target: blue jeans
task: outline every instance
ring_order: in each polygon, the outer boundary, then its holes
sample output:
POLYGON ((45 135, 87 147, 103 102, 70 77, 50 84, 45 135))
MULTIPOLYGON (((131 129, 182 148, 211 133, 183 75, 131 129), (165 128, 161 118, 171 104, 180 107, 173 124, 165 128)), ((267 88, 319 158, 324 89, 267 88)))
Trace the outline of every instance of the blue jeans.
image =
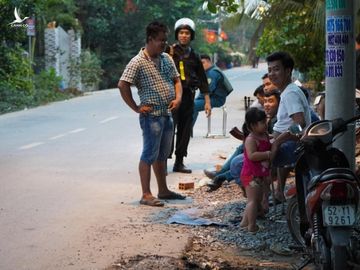
POLYGON ((242 143, 241 145, 237 147, 233 154, 229 157, 227 158, 221 169, 221 170, 216 173, 216 176, 224 177, 227 181, 230 181, 234 179, 233 175, 231 173, 231 164, 234 158, 243 153, 244 149, 244 145, 242 143))
POLYGON ((294 150, 295 152, 297 146, 297 142, 293 141, 286 141, 280 145, 278 152, 276 154, 272 163, 273 167, 283 167, 287 166, 291 167, 294 166, 297 159, 297 155, 295 155, 294 150))
POLYGON ((140 114, 139 120, 142 131, 143 139, 143 148, 142 153, 140 159, 149 165, 153 164, 156 161, 166 161, 170 153, 171 149, 172 140, 173 134, 173 120, 171 116, 155 116, 140 114))
MULTIPOLYGON (((202 97, 196 97, 194 101, 193 121, 193 127, 197 119, 199 112, 204 110, 205 103, 205 99, 202 97)), ((211 97, 210 100, 211 106, 212 108, 219 107, 220 107, 225 104, 225 98, 215 97, 211 97)))
POLYGON ((237 184, 241 185, 241 181, 240 176, 243 165, 244 158, 244 154, 242 153, 237 156, 232 160, 230 168, 230 172, 232 176, 237 184))

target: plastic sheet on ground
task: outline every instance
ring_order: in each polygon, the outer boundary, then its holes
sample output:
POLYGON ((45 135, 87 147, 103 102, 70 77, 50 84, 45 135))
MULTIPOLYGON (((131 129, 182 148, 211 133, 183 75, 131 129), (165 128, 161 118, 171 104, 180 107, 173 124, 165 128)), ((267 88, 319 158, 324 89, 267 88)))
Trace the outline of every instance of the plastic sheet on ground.
POLYGON ((201 214, 199 210, 195 208, 191 208, 191 209, 182 210, 178 211, 172 216, 167 220, 167 224, 171 224, 175 223, 187 225, 200 226, 208 226, 213 225, 222 226, 226 226, 226 224, 225 224, 208 219, 200 217, 200 213, 201 214))

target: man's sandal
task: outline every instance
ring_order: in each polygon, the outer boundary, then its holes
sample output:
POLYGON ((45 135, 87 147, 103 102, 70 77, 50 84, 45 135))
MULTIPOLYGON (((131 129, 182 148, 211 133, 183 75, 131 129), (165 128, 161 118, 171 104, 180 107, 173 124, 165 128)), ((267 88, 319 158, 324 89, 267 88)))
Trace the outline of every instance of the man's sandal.
POLYGON ((150 199, 146 199, 142 198, 140 201, 140 204, 149 206, 158 207, 163 207, 164 205, 164 203, 157 198, 155 197, 151 197, 150 199))

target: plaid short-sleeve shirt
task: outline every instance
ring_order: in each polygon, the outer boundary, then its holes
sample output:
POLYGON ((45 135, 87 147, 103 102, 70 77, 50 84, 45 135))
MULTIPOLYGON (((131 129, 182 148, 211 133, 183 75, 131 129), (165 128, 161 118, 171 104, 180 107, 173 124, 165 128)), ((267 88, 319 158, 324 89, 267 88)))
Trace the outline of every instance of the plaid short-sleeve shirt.
POLYGON ((154 109, 148 114, 156 116, 162 116, 169 115, 168 104, 175 99, 175 94, 174 79, 179 76, 174 63, 168 54, 162 53, 160 56, 159 66, 157 66, 145 56, 143 47, 138 54, 134 57, 131 60, 127 65, 120 79, 121 80, 133 84, 137 87, 141 105, 151 105, 154 109))

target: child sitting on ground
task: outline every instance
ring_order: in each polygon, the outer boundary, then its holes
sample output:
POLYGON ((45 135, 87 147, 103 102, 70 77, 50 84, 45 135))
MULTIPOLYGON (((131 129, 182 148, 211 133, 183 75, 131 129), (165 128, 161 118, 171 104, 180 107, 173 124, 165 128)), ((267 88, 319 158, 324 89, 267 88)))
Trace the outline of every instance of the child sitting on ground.
POLYGON ((243 217, 240 226, 244 228, 246 227, 249 232, 255 233, 260 229, 256 224, 256 220, 257 216, 264 216, 264 210, 262 204, 263 194, 267 189, 270 168, 271 145, 267 131, 267 121, 265 112, 256 108, 250 108, 245 115, 245 120, 246 126, 250 132, 245 141, 244 162, 241 174, 241 180, 246 191, 247 197, 247 202, 243 217))

